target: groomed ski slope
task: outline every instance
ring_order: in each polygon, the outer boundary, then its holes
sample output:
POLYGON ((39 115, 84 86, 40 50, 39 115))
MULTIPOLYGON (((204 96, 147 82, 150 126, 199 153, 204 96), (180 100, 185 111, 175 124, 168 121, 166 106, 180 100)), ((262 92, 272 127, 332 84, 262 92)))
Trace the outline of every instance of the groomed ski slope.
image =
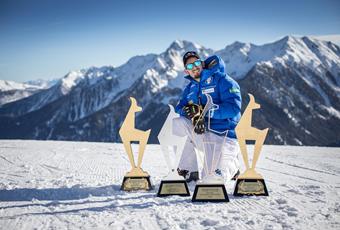
MULTIPOLYGON (((180 197, 158 198, 156 194, 161 178, 167 174, 166 166, 159 145, 147 145, 142 168, 150 173, 155 190, 147 192, 124 192, 119 190, 123 176, 130 166, 122 144, 77 142, 43 141, 0 140, 0 229, 165 229, 340 229, 340 148, 280 146, 264 146, 258 164, 258 170, 265 177, 270 197, 249 197, 237 198, 232 196, 234 182, 226 183, 230 203, 192 203, 190 197, 180 197)), ((191 194, 194 188, 194 183, 190 183, 191 194)), ((247 146, 251 150, 253 146, 247 146)))

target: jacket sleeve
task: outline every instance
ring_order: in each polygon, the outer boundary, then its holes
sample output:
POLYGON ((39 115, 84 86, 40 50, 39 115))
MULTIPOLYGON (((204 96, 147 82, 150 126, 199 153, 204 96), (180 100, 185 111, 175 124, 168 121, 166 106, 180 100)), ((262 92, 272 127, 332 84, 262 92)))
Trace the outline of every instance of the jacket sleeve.
POLYGON ((221 101, 219 105, 219 109, 215 110, 213 114, 212 118, 217 119, 222 119, 233 118, 239 114, 241 110, 241 95, 240 88, 237 82, 231 78, 227 75, 224 76, 226 77, 221 77, 218 84, 219 90, 219 94, 221 101))
POLYGON ((190 89, 190 84, 188 84, 184 90, 182 94, 182 96, 180 100, 176 106, 175 109, 176 113, 180 114, 182 116, 186 116, 185 112, 183 111, 183 107, 187 105, 188 104, 187 97, 188 94, 190 89))

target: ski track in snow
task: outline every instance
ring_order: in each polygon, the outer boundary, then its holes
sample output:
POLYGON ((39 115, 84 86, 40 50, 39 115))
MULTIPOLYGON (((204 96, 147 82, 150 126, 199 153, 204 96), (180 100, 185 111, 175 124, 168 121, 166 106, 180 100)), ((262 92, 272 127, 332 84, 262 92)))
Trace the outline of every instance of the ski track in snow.
MULTIPOLYGON (((340 229, 340 201, 339 197, 340 187, 340 148, 278 146, 264 146, 257 167, 259 172, 265 177, 270 197, 232 197, 234 182, 228 181, 226 185, 230 203, 191 203, 191 197, 178 197, 158 198, 156 195, 161 178, 167 174, 165 163, 159 145, 147 145, 142 167, 151 175, 155 189, 147 192, 124 192, 119 190, 123 176, 130 168, 122 144, 107 143, 40 141, 0 140, 0 229, 160 229, 340 229)), ((195 184, 190 182, 189 187, 192 195, 195 184)), ((249 152, 254 148, 248 146, 249 152)), ((137 151, 137 145, 132 148, 137 151)))

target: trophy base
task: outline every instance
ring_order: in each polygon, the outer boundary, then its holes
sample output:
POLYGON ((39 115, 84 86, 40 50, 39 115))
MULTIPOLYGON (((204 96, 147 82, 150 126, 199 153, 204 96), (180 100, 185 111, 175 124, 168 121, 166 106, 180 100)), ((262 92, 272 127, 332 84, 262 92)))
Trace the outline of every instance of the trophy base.
POLYGON ((268 196, 268 193, 266 185, 264 179, 258 179, 244 178, 240 178, 242 179, 237 179, 235 186, 233 195, 236 196, 241 196, 245 195, 249 196, 253 195, 258 196, 268 196))
POLYGON ((229 200, 224 184, 197 184, 195 188, 194 193, 192 198, 192 202, 229 202, 229 200))
POLYGON ((158 191, 157 196, 160 197, 175 195, 184 196, 190 196, 190 193, 187 184, 185 180, 162 180, 158 191))
POLYGON ((124 176, 124 178, 121 186, 121 190, 128 191, 132 191, 145 190, 147 191, 152 189, 151 181, 150 180, 150 176, 142 176, 138 177, 124 176))

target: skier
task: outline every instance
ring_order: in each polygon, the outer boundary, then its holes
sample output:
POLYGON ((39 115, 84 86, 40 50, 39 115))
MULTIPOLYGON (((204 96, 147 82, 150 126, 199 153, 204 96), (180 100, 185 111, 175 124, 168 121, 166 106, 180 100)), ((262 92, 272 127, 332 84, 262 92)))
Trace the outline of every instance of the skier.
POLYGON ((201 144, 206 140, 218 143, 215 150, 221 153, 217 163, 215 174, 222 176, 226 180, 235 179, 239 174, 239 166, 238 155, 240 151, 234 130, 241 116, 240 110, 241 108, 241 97, 239 85, 225 73, 223 60, 219 57, 215 55, 208 58, 203 62, 195 51, 189 51, 184 54, 183 59, 186 74, 185 78, 190 81, 184 90, 182 96, 175 109, 177 113, 181 115, 179 118, 174 119, 173 125, 174 125, 175 134, 182 136, 187 135, 188 138, 183 151, 178 168, 178 174, 186 178, 188 182, 199 179, 197 159, 194 148, 203 149, 201 144), (198 116, 204 107, 207 101, 205 94, 209 94, 213 98, 213 103, 219 106, 219 109, 214 111, 210 118, 210 127, 207 127, 207 123, 208 117, 198 116))

